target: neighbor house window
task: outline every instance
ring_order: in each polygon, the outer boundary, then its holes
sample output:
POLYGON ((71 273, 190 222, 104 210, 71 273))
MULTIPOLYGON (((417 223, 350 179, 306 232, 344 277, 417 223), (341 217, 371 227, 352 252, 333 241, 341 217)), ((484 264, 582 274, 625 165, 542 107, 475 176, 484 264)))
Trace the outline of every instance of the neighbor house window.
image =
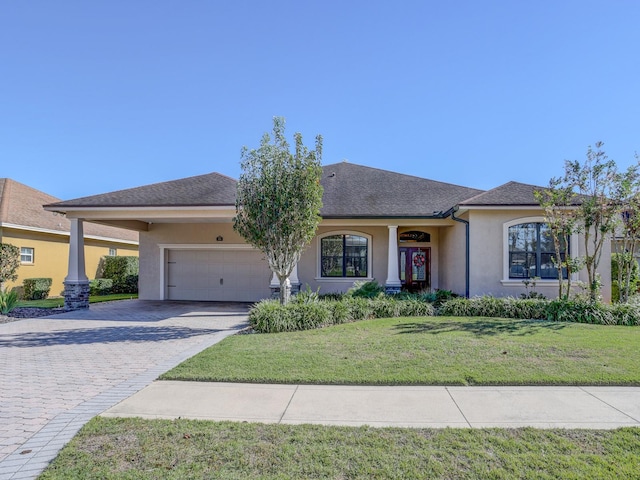
POLYGON ((338 234, 326 236, 321 239, 321 277, 368 277, 369 271, 369 239, 363 236, 352 234, 338 234))
POLYGON ((20 252, 21 259, 21 263, 29 264, 33 264, 34 262, 34 248, 26 247, 21 247, 20 252))
POLYGON ((117 249, 115 248, 109 248, 109 256, 117 256, 117 249))
MULTIPOLYGON (((508 228, 508 266, 510 279, 523 279, 537 277, 543 279, 558 279, 558 274, 555 259, 555 251, 553 235, 551 230, 547 224, 542 222, 531 222, 513 225, 508 228)), ((568 250, 567 243, 562 240, 561 253, 561 261, 565 260, 568 250)), ((567 271, 563 269, 563 278, 567 278, 567 271)))

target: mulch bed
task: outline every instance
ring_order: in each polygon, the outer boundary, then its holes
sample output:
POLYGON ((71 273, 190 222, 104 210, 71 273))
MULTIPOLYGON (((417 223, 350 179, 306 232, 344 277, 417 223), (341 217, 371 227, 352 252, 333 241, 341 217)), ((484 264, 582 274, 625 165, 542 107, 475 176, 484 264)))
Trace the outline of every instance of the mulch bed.
POLYGON ((65 312, 65 308, 49 308, 27 307, 17 307, 11 311, 8 315, 0 315, 0 324, 14 321, 26 318, 34 318, 52 315, 65 312))

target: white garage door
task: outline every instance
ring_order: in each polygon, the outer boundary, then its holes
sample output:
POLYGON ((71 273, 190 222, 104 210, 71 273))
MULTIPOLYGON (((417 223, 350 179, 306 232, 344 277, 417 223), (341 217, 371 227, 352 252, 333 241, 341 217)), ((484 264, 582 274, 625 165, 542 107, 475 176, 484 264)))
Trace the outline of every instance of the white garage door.
POLYGON ((262 253, 254 250, 172 250, 167 250, 167 299, 172 300, 218 301, 232 301, 251 302, 270 297, 271 292, 269 286, 272 274, 262 253))

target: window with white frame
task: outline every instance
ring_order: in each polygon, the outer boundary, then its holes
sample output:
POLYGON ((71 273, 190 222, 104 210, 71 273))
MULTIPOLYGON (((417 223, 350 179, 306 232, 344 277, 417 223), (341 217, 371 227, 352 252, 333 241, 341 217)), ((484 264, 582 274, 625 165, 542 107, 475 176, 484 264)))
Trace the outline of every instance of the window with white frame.
POLYGON ((107 255, 112 256, 117 256, 117 249, 115 248, 109 248, 109 254, 107 255))
POLYGON ((34 262, 34 248, 28 247, 21 247, 20 251, 20 255, 21 263, 26 264, 33 264, 34 262))
POLYGON ((333 233, 320 238, 320 276, 323 278, 366 278, 371 274, 370 267, 370 237, 364 235, 352 233, 333 233))
MULTIPOLYGON (((556 257, 553 234, 547 223, 533 222, 519 223, 509 226, 507 235, 508 249, 508 279, 526 279, 536 277, 550 280, 558 278, 557 264, 565 260, 569 252, 569 244, 565 239, 561 239, 561 252, 559 262, 556 257)), ((567 278, 567 270, 563 269, 563 278, 567 278)))

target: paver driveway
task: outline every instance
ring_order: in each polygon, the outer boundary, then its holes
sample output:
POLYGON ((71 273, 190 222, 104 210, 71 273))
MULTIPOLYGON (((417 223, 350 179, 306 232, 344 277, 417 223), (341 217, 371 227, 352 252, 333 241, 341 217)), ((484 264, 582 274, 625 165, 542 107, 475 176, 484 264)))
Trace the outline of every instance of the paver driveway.
POLYGON ((160 374, 207 347, 246 326, 247 307, 243 305, 201 302, 165 302, 130 300, 92 305, 89 309, 33 319, 26 319, 0 325, 0 479, 34 478, 89 419, 133 394, 154 380, 160 374))

